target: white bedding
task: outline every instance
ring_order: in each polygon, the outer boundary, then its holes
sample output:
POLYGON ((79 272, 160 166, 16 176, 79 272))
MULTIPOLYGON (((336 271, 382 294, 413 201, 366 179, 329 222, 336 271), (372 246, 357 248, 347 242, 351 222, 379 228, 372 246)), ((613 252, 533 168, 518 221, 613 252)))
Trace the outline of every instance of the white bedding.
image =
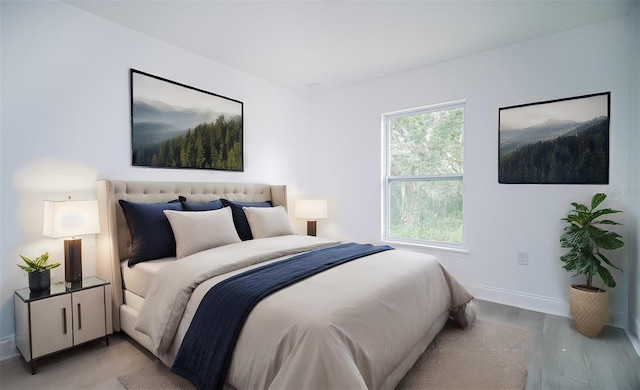
POLYGON ((126 291, 132 292, 142 298, 145 298, 157 271, 166 265, 176 261, 175 256, 166 258, 143 262, 130 267, 129 268, 127 259, 121 262, 121 268, 123 288, 126 291))
MULTIPOLYGON (((347 263, 314 276, 271 295, 259 303, 250 314, 238 339, 227 379, 228 384, 238 389, 276 388, 366 388, 371 389, 394 388, 413 362, 406 363, 408 357, 417 357, 442 324, 450 309, 467 302, 472 298, 440 265, 433 256, 408 251, 390 250, 347 263)), ((304 236, 283 236, 245 242, 212 249, 186 257, 164 267, 157 272, 137 321, 136 329, 150 336, 155 354, 170 368, 201 299, 214 284, 234 274, 247 270, 241 265, 259 266, 275 259, 270 253, 290 254, 311 246, 329 246, 330 241, 304 236)))

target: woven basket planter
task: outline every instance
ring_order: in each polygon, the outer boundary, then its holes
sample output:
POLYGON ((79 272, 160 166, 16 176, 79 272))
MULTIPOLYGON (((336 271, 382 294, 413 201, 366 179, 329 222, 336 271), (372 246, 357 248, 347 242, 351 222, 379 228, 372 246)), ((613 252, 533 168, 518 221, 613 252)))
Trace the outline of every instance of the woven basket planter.
POLYGON ((570 311, 576 330, 582 334, 589 337, 597 337, 605 325, 608 314, 608 292, 601 289, 589 289, 583 285, 571 285, 569 292, 570 311))

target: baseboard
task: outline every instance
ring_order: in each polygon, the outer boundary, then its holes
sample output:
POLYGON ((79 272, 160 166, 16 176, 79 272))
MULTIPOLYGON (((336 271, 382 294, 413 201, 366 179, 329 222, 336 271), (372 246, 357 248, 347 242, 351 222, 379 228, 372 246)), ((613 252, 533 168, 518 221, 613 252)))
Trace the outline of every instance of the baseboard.
POLYGON ((629 330, 633 333, 634 333, 637 338, 640 338, 640 320, 634 316, 631 316, 631 320, 629 322, 629 330))
MULTIPOLYGON (((565 317, 570 317, 569 303, 559 299, 498 288, 471 283, 462 283, 471 293, 475 297, 479 299, 507 305, 529 310, 565 317)), ((629 328, 629 318, 628 313, 616 310, 610 312, 607 324, 627 330, 629 328)))
POLYGON ((15 340, 15 336, 11 336, 0 339, 0 361, 13 357, 18 355, 18 352, 16 348, 15 340))
POLYGON ((636 317, 632 316, 629 322, 629 330, 626 332, 639 357, 640 355, 640 321, 636 317))

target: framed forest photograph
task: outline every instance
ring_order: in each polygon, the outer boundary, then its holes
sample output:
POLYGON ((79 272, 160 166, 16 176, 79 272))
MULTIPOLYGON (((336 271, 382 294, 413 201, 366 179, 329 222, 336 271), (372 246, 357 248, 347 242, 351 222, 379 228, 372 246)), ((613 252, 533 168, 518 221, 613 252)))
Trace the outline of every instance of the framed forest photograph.
POLYGON ((594 94, 507 107, 499 108, 499 183, 504 184, 609 184, 609 152, 610 92, 594 94))
POLYGON ((243 171, 243 106, 242 102, 136 70, 132 68, 130 72, 131 109, 132 165, 162 168, 181 168, 243 171))

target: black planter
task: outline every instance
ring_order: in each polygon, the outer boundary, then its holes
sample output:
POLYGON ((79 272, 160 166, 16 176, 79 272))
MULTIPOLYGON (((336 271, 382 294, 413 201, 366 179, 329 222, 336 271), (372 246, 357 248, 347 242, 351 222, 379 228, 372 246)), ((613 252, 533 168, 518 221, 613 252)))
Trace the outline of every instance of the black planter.
POLYGON ((39 272, 32 272, 28 273, 29 281, 29 286, 30 290, 35 291, 46 290, 50 288, 50 270, 47 270, 39 272))

